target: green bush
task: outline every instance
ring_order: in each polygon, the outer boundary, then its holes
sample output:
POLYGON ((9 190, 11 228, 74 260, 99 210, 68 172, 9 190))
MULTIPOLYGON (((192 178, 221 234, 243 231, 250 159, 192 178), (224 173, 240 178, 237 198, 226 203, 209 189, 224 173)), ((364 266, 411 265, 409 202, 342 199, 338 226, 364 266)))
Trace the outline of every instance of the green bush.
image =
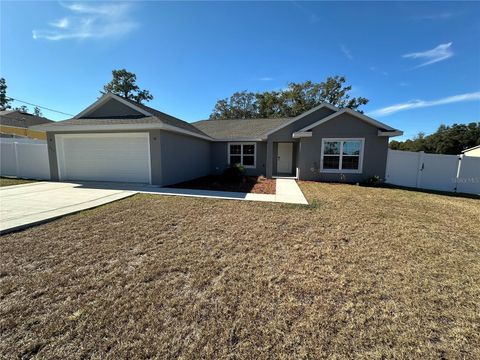
POLYGON ((361 185, 366 186, 373 186, 371 187, 381 186, 383 183, 383 179, 376 175, 375 175, 368 178, 361 183, 361 185))
POLYGON ((223 175, 226 178, 232 180, 237 180, 241 178, 245 175, 245 169, 243 165, 239 164, 234 164, 224 170, 223 175))

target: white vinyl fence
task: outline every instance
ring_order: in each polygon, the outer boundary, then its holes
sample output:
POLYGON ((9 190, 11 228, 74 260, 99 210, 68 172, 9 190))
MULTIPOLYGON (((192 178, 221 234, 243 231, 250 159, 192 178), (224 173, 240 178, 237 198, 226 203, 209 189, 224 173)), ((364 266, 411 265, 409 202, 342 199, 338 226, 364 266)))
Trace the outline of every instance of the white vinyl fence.
POLYGON ((393 150, 388 150, 388 155, 386 173, 386 182, 395 185, 432 190, 474 194, 480 195, 480 158, 453 155, 427 154, 423 152, 413 152, 393 150))
POLYGON ((30 139, 0 138, 0 175, 5 176, 15 176, 21 178, 48 180, 50 179, 50 170, 49 166, 47 145, 46 141, 36 140, 30 139))

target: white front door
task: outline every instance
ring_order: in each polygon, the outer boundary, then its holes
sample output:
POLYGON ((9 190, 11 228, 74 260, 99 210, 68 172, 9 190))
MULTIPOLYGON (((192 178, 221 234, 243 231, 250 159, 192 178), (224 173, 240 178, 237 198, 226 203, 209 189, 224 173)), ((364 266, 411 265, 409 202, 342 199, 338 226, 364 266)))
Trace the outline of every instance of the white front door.
POLYGON ((145 133, 107 133, 85 134, 59 134, 55 135, 60 180, 110 181, 121 182, 150 183, 150 158, 149 135, 146 131, 145 133))
POLYGON ((292 172, 293 146, 293 143, 278 143, 277 166, 277 173, 291 174, 292 172))

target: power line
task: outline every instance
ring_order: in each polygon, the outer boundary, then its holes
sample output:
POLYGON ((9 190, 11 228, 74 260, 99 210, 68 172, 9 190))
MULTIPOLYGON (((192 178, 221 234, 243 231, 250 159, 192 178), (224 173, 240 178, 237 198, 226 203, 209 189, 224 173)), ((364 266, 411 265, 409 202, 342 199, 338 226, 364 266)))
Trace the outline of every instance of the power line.
POLYGON ((60 111, 55 110, 50 108, 38 105, 28 102, 14 98, 10 97, 8 97, 8 99, 16 101, 27 104, 33 106, 39 107, 39 108, 54 112, 59 113, 65 115, 71 116, 75 116, 75 115, 67 113, 60 111))

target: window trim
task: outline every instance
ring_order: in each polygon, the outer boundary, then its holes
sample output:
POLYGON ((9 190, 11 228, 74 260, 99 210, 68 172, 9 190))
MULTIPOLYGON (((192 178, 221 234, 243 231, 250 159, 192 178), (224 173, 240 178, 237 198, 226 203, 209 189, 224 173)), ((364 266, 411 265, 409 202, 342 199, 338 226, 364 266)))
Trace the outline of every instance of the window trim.
MULTIPOLYGON (((241 150, 240 154, 233 154, 231 155, 235 155, 240 156, 241 160, 241 163, 244 168, 256 168, 257 145, 256 142, 228 142, 227 145, 228 149, 227 150, 227 162, 229 166, 233 164, 230 163, 231 153, 230 155, 230 149, 231 145, 241 145, 241 150), (253 145, 254 147, 254 153, 253 155, 254 161, 253 165, 243 165, 243 156, 244 158, 243 150, 243 146, 245 145, 253 145)), ((248 155, 246 156, 250 156, 252 155, 248 155)))
POLYGON ((363 172, 363 162, 364 152, 365 138, 322 138, 321 148, 320 165, 320 172, 325 173, 354 173, 359 174, 363 172), (360 141, 361 145, 359 157, 359 165, 358 169, 341 169, 343 156, 350 156, 348 155, 343 155, 343 141, 360 141), (339 169, 323 169, 324 147, 324 142, 340 142, 340 153, 338 156, 340 157, 339 162, 339 169))

